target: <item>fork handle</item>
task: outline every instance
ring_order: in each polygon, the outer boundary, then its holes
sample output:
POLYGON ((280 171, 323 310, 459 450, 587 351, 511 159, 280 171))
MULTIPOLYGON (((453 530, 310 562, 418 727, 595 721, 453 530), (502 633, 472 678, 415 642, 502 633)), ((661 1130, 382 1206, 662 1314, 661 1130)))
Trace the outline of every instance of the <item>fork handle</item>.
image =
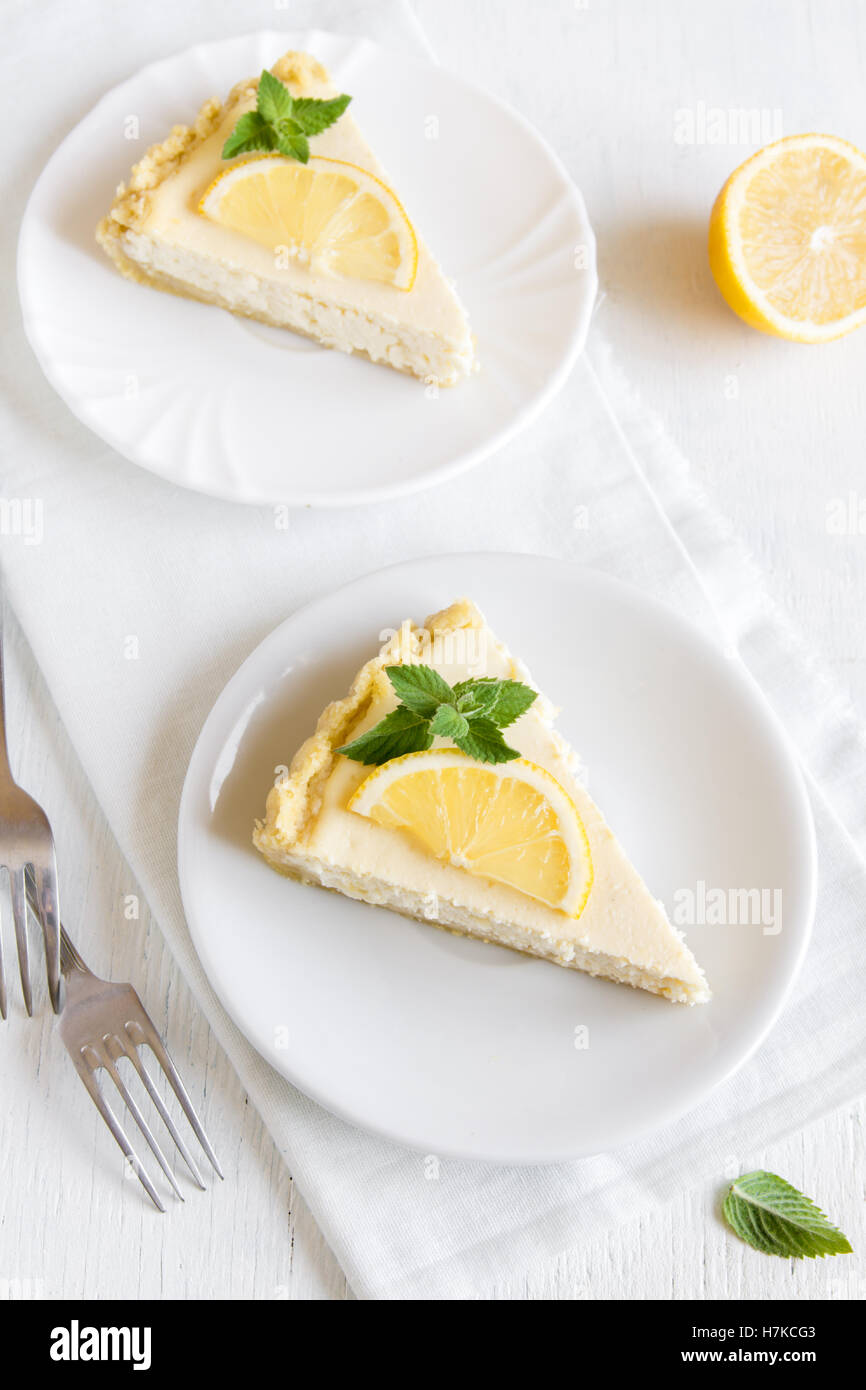
POLYGON ((2 591, 0 591, 0 770, 8 771, 11 776, 6 730, 5 701, 4 647, 3 639, 4 635, 4 615, 5 601, 2 591))

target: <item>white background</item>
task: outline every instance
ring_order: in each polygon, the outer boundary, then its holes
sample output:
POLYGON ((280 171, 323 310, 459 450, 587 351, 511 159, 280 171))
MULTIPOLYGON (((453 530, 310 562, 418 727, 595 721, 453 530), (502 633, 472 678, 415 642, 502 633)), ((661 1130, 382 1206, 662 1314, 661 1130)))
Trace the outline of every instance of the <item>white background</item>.
MULTIPOLYGON (((861 596, 866 568, 866 535, 829 533, 826 519, 835 499, 866 496, 864 473, 866 333, 815 349, 784 344, 747 330, 721 304, 707 266, 704 235, 711 202, 728 172, 754 149, 752 144, 679 144, 674 136, 699 109, 759 109, 787 132, 829 130, 865 147, 866 7, 850 0, 702 3, 687 0, 414 0, 414 8, 440 62, 518 106, 560 150, 579 181, 598 235, 603 298, 597 320, 646 403, 656 409, 718 506, 752 550, 776 596, 863 711, 866 706, 866 645, 861 596)), ((120 940, 101 930, 106 905, 135 890, 69 750, 28 655, 14 631, 10 635, 10 731, 22 782, 65 815, 53 817, 69 863, 77 859, 79 881, 65 891, 89 913, 92 963, 103 973, 134 981, 196 1096, 206 1087, 209 1126, 228 1181, 159 1218, 121 1180, 113 1146, 70 1069, 48 1023, 25 1023, 18 1008, 3 1032, 0 1215, 0 1294, 31 1289, 50 1296, 345 1297, 345 1281, 304 1210, 279 1157, 192 1003, 155 930, 142 919, 120 940)), ((670 1210, 564 1257, 549 1282, 516 1280, 503 1270, 502 1297, 863 1297, 866 1275, 858 1258, 798 1265, 757 1256, 724 1232, 715 1210, 717 1191, 684 1194, 670 1210)), ((67 125, 78 119, 102 91, 144 63, 198 40, 292 21, 291 5, 214 3, 208 30, 193 33, 181 7, 116 3, 105 11, 123 41, 103 44, 80 69, 80 95, 66 102, 67 125)), ((854 1235, 862 1213, 863 1108, 861 1104, 766 1152, 731 1154, 731 1171, 766 1165, 804 1188, 854 1235)), ((39 32, 45 22, 67 24, 73 52, 76 5, 10 5, 23 72, 38 70, 39 32)), ((15 319, 11 226, 5 240, 7 312, 15 319)), ((37 171, 15 169, 12 155, 18 213, 37 171)), ((70 422, 70 448, 87 454, 88 433, 70 422)), ((63 131, 46 132, 45 156, 63 131)))

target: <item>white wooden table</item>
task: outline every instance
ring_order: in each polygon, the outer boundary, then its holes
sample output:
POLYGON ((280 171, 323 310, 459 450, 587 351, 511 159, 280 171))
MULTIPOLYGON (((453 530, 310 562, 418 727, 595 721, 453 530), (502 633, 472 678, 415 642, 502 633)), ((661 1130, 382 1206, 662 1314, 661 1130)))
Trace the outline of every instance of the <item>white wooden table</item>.
MULTIPOLYGON (((722 511, 728 514, 766 572, 771 589, 860 708, 866 712, 866 637, 861 598, 866 577, 866 534, 834 534, 826 524, 834 499, 864 495, 866 334, 816 349, 779 344, 742 328, 719 302, 708 272, 704 244, 708 206, 725 177, 755 146, 736 143, 743 110, 785 130, 827 129, 866 147, 866 110, 862 102, 866 40, 866 7, 849 0, 828 7, 817 0, 729 0, 724 6, 689 0, 447 0, 413 0, 416 11, 440 61, 519 106, 571 158, 599 236, 601 273, 606 295, 597 318, 646 403, 656 409, 722 511), (712 108, 733 114, 727 144, 682 143, 712 108)), ((227 1180, 160 1218, 122 1180, 112 1144, 46 1020, 25 1022, 13 982, 14 1011, 0 1038, 0 1295, 344 1299, 347 1285, 235 1076, 207 1029, 147 916, 124 916, 135 891, 20 636, 9 632, 11 735, 21 781, 51 809, 66 868, 63 896, 71 918, 86 922, 91 962, 100 973, 134 981, 196 1097, 207 1088, 209 1125, 227 1180)), ((726 1234, 714 1211, 718 1189, 683 1194, 671 1208, 565 1257, 547 1281, 506 1280, 498 1294, 506 1298, 864 1297, 866 1272, 860 1259, 792 1264, 759 1257, 726 1234)), ((833 1213, 855 1239, 863 1230, 862 1155, 866 1106, 860 1103, 765 1151, 730 1156, 740 1170, 765 1165, 807 1189, 833 1193, 833 1213)), ((273 20, 271 6, 239 16, 227 1, 214 5, 214 35, 273 20)), ((130 6, 130 24, 141 23, 140 7, 130 6)))

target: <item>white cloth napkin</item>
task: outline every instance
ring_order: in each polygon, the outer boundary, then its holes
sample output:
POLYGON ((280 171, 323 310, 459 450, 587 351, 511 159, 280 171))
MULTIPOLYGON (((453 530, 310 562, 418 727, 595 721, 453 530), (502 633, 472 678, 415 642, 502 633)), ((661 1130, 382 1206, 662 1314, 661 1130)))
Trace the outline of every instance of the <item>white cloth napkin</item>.
MULTIPOLYGON (((472 1298, 489 1296, 498 1282, 664 1200, 683 1187, 721 1180, 728 1154, 759 1148, 859 1093, 866 1078, 866 1025, 856 970, 866 873, 856 842, 863 843, 866 742, 850 714, 767 600, 762 584, 706 500, 692 490, 687 465, 622 382, 596 337, 559 398, 526 434, 459 482, 459 507, 448 487, 373 509, 294 514, 289 531, 276 530, 271 510, 237 508, 176 490, 129 465, 75 423, 45 385, 19 331, 8 336, 2 433, 5 497, 41 499, 45 537, 39 546, 4 536, 3 567, 7 591, 101 805, 189 984, 268 1126, 358 1296, 370 1298, 472 1298), (753 1060, 688 1118, 615 1154, 544 1169, 506 1169, 448 1162, 429 1183, 420 1157, 350 1128, 297 1093, 263 1062, 233 1026, 210 990, 187 933, 176 883, 175 834, 181 783, 196 736, 220 688, 256 643, 299 604, 353 577, 399 559, 478 548, 553 554, 602 568, 654 593, 709 627, 751 668, 797 746, 809 779, 819 834, 821 883, 816 932, 802 977, 780 1023, 753 1060), (123 640, 138 637, 139 660, 123 660, 123 640), (476 517, 485 516, 481 548, 476 517)), ((48 90, 19 78, 27 35, 7 42, 4 78, 16 106, 18 201, 27 190, 27 173, 89 101, 141 61, 190 43, 192 10, 208 14, 197 35, 219 36, 236 28, 236 9, 228 5, 158 6, 165 25, 145 52, 105 0, 76 6, 76 42, 89 57, 85 73, 62 62, 66 31, 62 5, 42 6, 38 60, 58 77, 48 90)), ((410 12, 394 3, 292 5, 285 24, 339 28, 423 52, 410 12)))

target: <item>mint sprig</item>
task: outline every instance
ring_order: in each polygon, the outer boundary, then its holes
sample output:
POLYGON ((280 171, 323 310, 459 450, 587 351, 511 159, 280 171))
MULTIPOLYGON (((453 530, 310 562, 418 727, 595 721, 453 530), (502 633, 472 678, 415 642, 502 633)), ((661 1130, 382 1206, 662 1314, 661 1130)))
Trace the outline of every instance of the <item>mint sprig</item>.
POLYGON ((294 98, 287 87, 268 70, 263 70, 258 85, 256 110, 242 114, 222 148, 222 159, 229 159, 241 153, 256 152, 277 152, 306 164, 310 156, 308 137, 318 134, 336 122, 346 109, 352 98, 345 94, 330 99, 294 98))
POLYGON ((836 1228, 810 1199, 775 1174, 760 1170, 744 1174, 732 1184, 725 1197, 722 1210, 725 1219, 734 1232, 747 1243, 763 1253, 792 1258, 813 1258, 852 1252, 852 1247, 842 1232, 836 1228))
POLYGON ((377 724, 337 751, 365 765, 380 765, 396 757, 430 748, 435 736, 447 738, 470 757, 484 763, 501 763, 520 757, 519 752, 507 744, 501 732, 529 708, 536 698, 536 692, 521 682, 503 678, 486 677, 462 681, 452 687, 431 667, 421 664, 387 666, 385 670, 401 703, 377 724))

